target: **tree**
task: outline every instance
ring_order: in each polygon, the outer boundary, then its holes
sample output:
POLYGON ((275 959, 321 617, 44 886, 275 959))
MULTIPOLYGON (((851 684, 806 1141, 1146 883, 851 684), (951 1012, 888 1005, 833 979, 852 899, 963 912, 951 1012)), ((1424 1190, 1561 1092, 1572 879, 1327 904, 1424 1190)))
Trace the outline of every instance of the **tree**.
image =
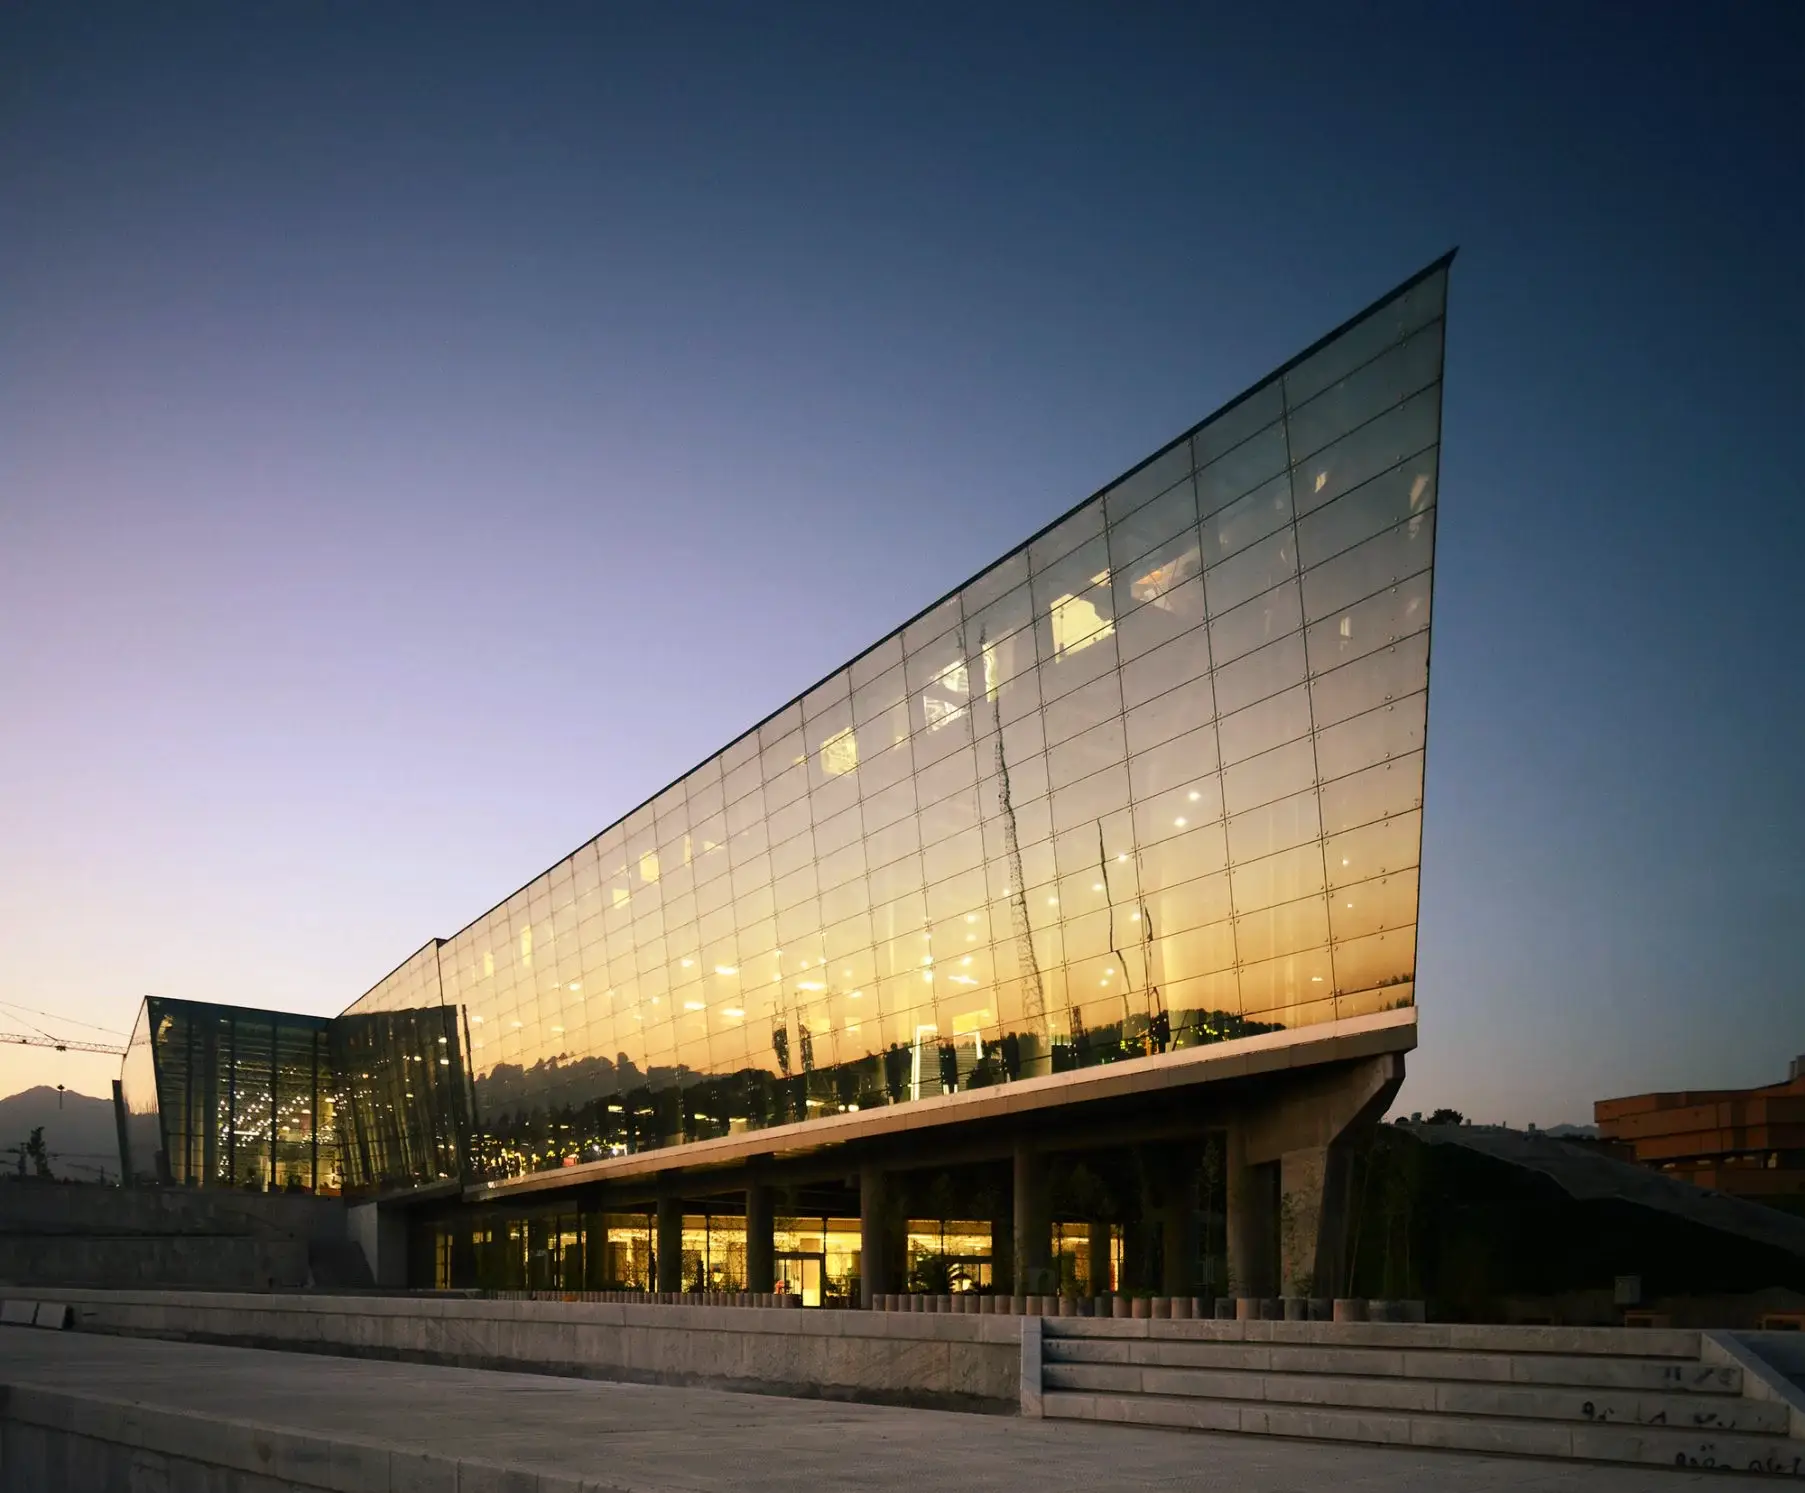
POLYGON ((36 1126, 31 1130, 29 1138, 24 1147, 22 1160, 29 1158, 35 1176, 43 1181, 52 1179, 50 1158, 43 1134, 43 1126, 36 1126))
POLYGON ((1450 1125, 1459 1126, 1465 1124, 1465 1116, 1457 1110, 1445 1107, 1434 1110, 1427 1119, 1426 1123, 1432 1125, 1450 1125))

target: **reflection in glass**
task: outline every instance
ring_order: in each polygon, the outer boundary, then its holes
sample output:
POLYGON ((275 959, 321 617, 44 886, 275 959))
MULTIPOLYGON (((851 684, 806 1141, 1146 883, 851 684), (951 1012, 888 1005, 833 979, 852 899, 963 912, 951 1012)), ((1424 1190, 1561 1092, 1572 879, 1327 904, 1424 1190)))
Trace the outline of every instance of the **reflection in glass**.
MULTIPOLYGON (((513 1175, 878 1108, 1386 1009, 1412 1000, 1445 271, 1441 264, 893 634, 448 942, 430 945, 357 1002, 333 1038, 333 1058, 361 1076, 337 1093, 350 1186, 513 1175)), ((621 1283, 653 1279, 646 1219, 596 1215, 568 1256, 621 1283)), ((788 1253, 800 1290, 831 1295, 858 1244, 834 1220, 794 1220, 788 1253)), ((685 1221, 685 1274, 727 1290, 744 1276, 743 1236, 704 1217, 685 1221)), ((134 1078, 129 1108, 192 1153, 172 1090, 134 1078)), ((497 1234, 498 1261, 531 1242, 497 1234)))

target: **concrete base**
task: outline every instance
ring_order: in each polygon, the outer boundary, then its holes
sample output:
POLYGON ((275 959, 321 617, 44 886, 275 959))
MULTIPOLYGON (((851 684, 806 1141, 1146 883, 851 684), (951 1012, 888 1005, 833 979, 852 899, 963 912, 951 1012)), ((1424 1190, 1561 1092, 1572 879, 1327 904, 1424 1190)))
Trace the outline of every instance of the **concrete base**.
POLYGON ((1539 1493, 1640 1493, 1652 1486, 1648 1470, 1540 1465, 1502 1470, 1495 1459, 1428 1451, 1224 1437, 1203 1446, 1184 1437, 1043 1420, 728 1395, 693 1389, 633 1388, 567 1379, 351 1360, 337 1362, 200 1345, 0 1329, 0 1488, 30 1493, 119 1489, 142 1493, 205 1489, 214 1493, 567 1493, 772 1493, 856 1487, 870 1493, 1047 1493, 1060 1488, 1146 1493, 1203 1487, 1262 1493, 1326 1487, 1389 1493, 1494 1493, 1531 1486, 1539 1493))

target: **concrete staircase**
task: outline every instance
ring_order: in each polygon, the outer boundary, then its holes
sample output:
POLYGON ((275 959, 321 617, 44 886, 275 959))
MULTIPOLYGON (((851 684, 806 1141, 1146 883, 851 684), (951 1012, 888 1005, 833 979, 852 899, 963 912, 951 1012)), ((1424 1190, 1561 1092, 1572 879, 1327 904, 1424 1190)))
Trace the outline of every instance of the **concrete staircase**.
POLYGON ((1805 1429, 1795 1408, 1751 1382, 1734 1353, 1699 1332, 1581 1328, 1073 1319, 1040 1319, 1037 1374, 1033 1341, 1024 1341, 1025 1394, 1039 1378, 1039 1413, 1048 1417, 1607 1462, 1711 1468, 1805 1480, 1805 1429))

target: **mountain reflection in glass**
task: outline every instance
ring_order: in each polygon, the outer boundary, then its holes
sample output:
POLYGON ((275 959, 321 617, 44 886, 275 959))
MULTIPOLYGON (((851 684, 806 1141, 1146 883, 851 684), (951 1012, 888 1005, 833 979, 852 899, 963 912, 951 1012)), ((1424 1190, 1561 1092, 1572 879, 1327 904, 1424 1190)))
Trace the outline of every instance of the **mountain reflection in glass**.
POLYGON ((450 1018, 408 1041, 433 1063, 451 1042, 440 1106, 451 1134, 405 1168, 417 1180, 438 1166, 496 1178, 1410 1006, 1413 995, 1446 266, 1445 261, 1033 539, 658 795, 450 940, 427 945, 346 1015, 445 1006, 450 1018))

